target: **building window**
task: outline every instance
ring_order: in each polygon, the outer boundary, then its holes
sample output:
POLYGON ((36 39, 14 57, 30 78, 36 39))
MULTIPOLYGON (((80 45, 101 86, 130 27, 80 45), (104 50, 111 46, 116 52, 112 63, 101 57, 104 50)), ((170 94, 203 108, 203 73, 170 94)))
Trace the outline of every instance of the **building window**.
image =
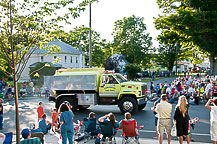
POLYGON ((58 56, 54 56, 54 59, 58 58, 56 57, 58 56))
POLYGON ((65 63, 67 63, 67 56, 65 56, 65 63))
POLYGON ((78 63, 78 57, 76 57, 76 63, 78 63))
POLYGON ((73 60, 73 57, 71 55, 71 60, 70 60, 72 64, 73 60))
POLYGON ((41 56, 40 61, 43 62, 44 62, 44 58, 45 57, 41 56))

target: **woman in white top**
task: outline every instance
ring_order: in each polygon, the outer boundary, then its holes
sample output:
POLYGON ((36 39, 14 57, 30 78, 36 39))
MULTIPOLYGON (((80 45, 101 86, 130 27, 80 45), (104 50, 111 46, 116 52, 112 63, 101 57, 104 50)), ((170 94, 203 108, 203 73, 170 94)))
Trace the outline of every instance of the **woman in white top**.
POLYGON ((211 127, 210 129, 211 139, 213 142, 213 144, 217 144, 217 98, 213 98, 215 99, 209 99, 209 100, 206 104, 205 106, 206 108, 211 110, 210 115, 210 121, 211 127), (212 102, 214 106, 210 106, 210 103, 212 102))

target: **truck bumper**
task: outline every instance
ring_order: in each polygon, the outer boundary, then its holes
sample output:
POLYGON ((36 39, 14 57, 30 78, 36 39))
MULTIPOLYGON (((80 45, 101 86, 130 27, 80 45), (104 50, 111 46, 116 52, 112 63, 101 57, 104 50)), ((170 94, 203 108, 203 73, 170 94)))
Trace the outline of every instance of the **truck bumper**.
POLYGON ((56 102, 56 98, 52 96, 49 96, 48 100, 51 101, 52 101, 56 102))
POLYGON ((137 99, 138 105, 141 105, 147 103, 147 98, 145 97, 143 98, 139 98, 137 99))

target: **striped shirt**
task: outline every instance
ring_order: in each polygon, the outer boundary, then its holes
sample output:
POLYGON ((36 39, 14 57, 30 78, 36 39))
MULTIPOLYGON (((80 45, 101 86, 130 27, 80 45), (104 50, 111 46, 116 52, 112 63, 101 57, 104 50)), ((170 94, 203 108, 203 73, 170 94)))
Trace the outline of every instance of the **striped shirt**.
POLYGON ((36 138, 31 138, 22 140, 20 143, 21 144, 41 144, 41 142, 40 138, 34 137, 36 138))

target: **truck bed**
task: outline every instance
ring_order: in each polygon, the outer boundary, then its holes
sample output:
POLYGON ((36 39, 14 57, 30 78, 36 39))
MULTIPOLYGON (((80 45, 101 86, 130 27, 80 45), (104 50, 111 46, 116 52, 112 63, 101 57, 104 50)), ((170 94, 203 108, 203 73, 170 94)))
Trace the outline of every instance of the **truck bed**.
POLYGON ((80 91, 86 90, 93 91, 97 91, 97 80, 96 75, 69 75, 67 76, 45 76, 44 79, 44 86, 48 88, 50 90, 59 90, 80 91))

